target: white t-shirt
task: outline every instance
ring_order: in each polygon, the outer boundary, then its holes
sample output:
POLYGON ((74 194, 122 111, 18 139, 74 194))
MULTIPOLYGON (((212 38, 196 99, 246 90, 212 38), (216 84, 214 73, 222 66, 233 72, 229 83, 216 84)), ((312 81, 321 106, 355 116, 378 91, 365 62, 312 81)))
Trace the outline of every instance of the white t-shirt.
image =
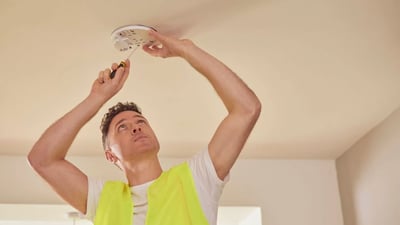
MULTIPOLYGON (((225 183, 230 179, 228 175, 223 181, 218 178, 207 149, 197 154, 187 161, 191 170, 200 203, 204 213, 210 225, 216 225, 218 208, 218 203, 225 183)), ((134 220, 133 225, 145 225, 145 221, 148 203, 147 200, 147 188, 155 181, 151 181, 140 185, 130 187, 134 205, 134 220)), ((105 181, 89 178, 88 183, 88 193, 86 218, 93 221, 95 216, 100 194, 105 181)))

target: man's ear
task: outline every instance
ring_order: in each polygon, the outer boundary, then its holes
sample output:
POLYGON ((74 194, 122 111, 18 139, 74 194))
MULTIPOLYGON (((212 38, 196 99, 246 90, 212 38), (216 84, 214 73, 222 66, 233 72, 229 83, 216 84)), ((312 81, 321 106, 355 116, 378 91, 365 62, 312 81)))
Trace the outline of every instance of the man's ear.
POLYGON ((119 159, 117 157, 112 151, 108 149, 108 150, 105 151, 105 155, 107 160, 112 163, 116 163, 119 159))

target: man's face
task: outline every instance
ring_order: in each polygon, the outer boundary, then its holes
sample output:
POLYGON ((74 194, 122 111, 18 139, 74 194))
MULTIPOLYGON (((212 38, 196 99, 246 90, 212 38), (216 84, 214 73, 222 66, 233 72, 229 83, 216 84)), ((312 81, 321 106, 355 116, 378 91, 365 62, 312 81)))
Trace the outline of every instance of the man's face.
POLYGON ((111 121, 108 133, 108 146, 117 157, 121 160, 128 160, 131 158, 137 158, 144 155, 149 154, 157 154, 159 147, 159 143, 156 137, 147 120, 140 114, 136 112, 132 111, 123 111, 116 115, 111 121))

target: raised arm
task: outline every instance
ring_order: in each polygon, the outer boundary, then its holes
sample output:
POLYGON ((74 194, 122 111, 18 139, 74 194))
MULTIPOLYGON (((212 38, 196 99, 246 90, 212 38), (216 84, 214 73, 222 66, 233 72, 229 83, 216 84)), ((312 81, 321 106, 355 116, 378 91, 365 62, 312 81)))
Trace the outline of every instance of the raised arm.
MULTIPOLYGON (((50 184, 53 189, 67 202, 82 213, 86 214, 86 207, 88 188, 88 183, 87 176, 71 163, 65 159, 68 150, 79 131, 98 111, 104 103, 117 93, 122 87, 128 76, 130 64, 128 60, 125 68, 119 68, 114 79, 109 79, 110 71, 109 69, 100 72, 98 77, 93 83, 90 94, 79 104, 61 118, 51 125, 42 135, 33 147, 28 156, 28 160, 30 164, 41 177, 50 184)), ((116 69, 118 64, 113 64, 111 68, 116 69)))
POLYGON ((224 179, 234 164, 242 149, 259 116, 261 109, 261 104, 259 100, 253 92, 234 72, 216 58, 199 48, 189 40, 180 40, 170 37, 165 36, 156 32, 150 32, 151 35, 163 45, 155 46, 144 46, 144 50, 153 56, 166 57, 178 56, 183 58, 209 81, 223 102, 228 112, 228 114, 219 125, 208 146, 212 162, 220 179, 224 179))

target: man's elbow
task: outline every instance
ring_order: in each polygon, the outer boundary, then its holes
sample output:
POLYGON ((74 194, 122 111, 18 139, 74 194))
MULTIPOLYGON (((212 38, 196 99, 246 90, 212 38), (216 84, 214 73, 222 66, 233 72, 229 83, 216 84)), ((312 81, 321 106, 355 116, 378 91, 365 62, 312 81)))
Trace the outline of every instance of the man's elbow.
POLYGON ((248 111, 250 115, 253 119, 257 120, 261 112, 262 106, 261 101, 257 98, 255 98, 248 107, 249 107, 248 111))
POLYGON ((256 98, 250 102, 248 102, 244 108, 243 114, 245 117, 246 118, 253 124, 257 121, 260 115, 262 107, 262 105, 258 98, 256 98))
POLYGON ((46 166, 47 163, 43 156, 42 158, 40 154, 36 149, 32 149, 28 155, 27 158, 27 160, 29 164, 36 172, 40 173, 40 171, 44 169, 46 166))
POLYGON ((32 149, 31 152, 28 154, 27 159, 27 160, 29 164, 34 170, 38 170, 39 169, 41 164, 40 161, 33 151, 32 149))

